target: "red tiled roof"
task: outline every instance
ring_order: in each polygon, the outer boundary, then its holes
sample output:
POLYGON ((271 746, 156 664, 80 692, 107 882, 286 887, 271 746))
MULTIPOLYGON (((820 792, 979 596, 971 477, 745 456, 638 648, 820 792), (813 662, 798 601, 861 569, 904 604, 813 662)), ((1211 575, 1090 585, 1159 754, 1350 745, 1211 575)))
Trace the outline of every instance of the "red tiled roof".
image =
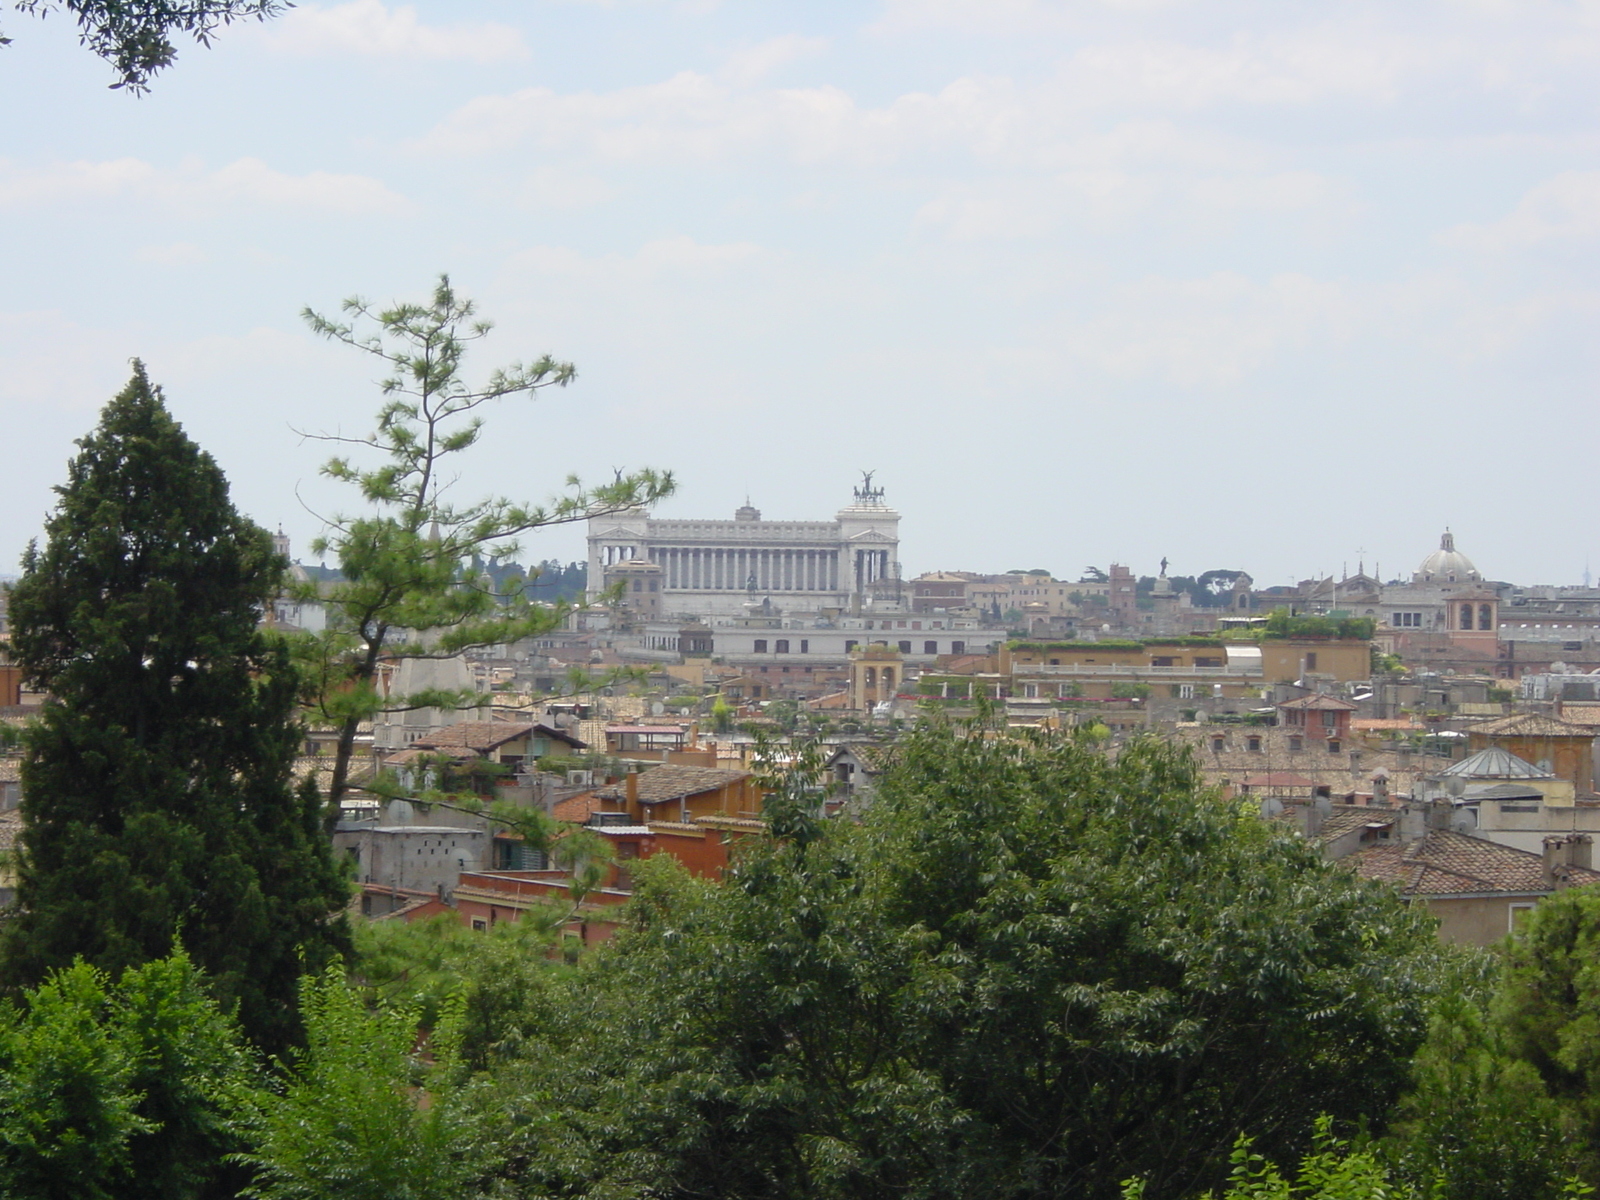
MULTIPOLYGON (((1433 830, 1410 842, 1371 846, 1355 853, 1346 860, 1363 877, 1394 883, 1405 895, 1440 896, 1478 893, 1547 894, 1554 889, 1544 878, 1543 856, 1453 831, 1433 830)), ((1565 867, 1567 883, 1576 884, 1600 883, 1600 872, 1578 867, 1565 867)))
POLYGON ((1356 704, 1323 694, 1315 694, 1282 703, 1276 706, 1281 709, 1306 710, 1352 711, 1359 708, 1356 704))
MULTIPOLYGON (((638 775, 637 798, 640 803, 658 803, 712 791, 750 776, 750 772, 676 764, 665 764, 642 772, 638 775)), ((616 801, 626 798, 626 784, 616 784, 594 793, 598 798, 616 801)))
POLYGON ((1593 736, 1591 730, 1583 726, 1535 713, 1521 713, 1468 726, 1470 734, 1494 737, 1524 737, 1529 736, 1552 737, 1589 738, 1593 736))

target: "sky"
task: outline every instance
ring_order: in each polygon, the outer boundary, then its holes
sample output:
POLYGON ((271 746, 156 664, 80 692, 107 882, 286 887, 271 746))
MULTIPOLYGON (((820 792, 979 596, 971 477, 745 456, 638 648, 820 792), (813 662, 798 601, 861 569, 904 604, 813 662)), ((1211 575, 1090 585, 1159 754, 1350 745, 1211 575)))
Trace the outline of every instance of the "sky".
MULTIPOLYGON (((647 466, 673 470, 680 488, 657 515, 724 519, 748 497, 770 519, 828 519, 869 469, 900 513, 904 569, 1081 571, 1117 560, 1141 574, 1246 568, 1262 587, 1358 568, 1406 576, 1447 529, 1489 579, 1575 585, 1600 558, 1593 487, 1600 357, 1600 0, 1413 0, 1409 4, 1280 0, 434 0, 350 0, 223 31, 208 50, 190 45, 143 97, 109 89, 111 69, 79 46, 69 19, 0 12, 0 260, 0 573, 38 536, 69 456, 140 357, 187 431, 223 465, 241 509, 305 550, 327 515, 359 511, 359 499, 318 474, 329 447, 305 434, 366 432, 380 401, 371 362, 309 332, 300 310, 334 313, 345 296, 423 301, 441 272, 497 326, 468 361, 469 377, 548 352, 578 367, 571 387, 495 406, 457 488, 541 500, 567 479, 647 466)), ((530 537, 523 560, 583 557, 579 527, 530 537)))

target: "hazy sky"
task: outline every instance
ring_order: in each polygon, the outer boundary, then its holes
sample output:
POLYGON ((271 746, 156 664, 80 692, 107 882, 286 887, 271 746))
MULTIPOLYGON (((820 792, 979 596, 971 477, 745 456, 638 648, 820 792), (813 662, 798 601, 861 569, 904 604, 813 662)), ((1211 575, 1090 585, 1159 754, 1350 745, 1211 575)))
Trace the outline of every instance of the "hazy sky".
MULTIPOLYGON (((78 46, 70 21, 4 14, 0 70, 0 515, 0 572, 38 531, 72 448, 140 355, 189 432, 223 463, 242 509, 304 544, 346 499, 316 475, 325 450, 294 430, 362 431, 378 401, 367 361, 311 337, 296 314, 349 296, 422 298, 442 270, 498 324, 477 368, 549 351, 579 365, 570 390, 498 409, 461 489, 545 497, 572 471, 591 478, 640 464, 674 469, 682 487, 661 515, 725 518, 747 495, 769 518, 827 518, 868 468, 900 511, 907 570, 1047 568, 1066 576, 1116 559, 1143 573, 1245 567, 1265 586, 1378 560, 1387 576, 1411 571, 1446 527, 1490 578, 1573 584, 1600 555, 1594 491, 1600 351, 1600 3, 1232 0, 975 0, 392 3, 354 0, 224 32, 211 50, 188 48, 143 99, 107 89, 110 69, 78 46)), ((524 558, 581 556, 581 536, 571 530, 532 540, 524 558)))

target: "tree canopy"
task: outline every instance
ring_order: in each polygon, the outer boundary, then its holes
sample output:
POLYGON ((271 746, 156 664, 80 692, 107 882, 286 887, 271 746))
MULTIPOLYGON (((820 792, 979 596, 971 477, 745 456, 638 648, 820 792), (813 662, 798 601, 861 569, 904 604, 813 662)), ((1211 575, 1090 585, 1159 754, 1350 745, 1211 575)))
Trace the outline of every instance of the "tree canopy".
POLYGON ((293 1036, 296 981, 304 966, 324 963, 343 946, 345 886, 319 827, 316 795, 292 787, 291 772, 301 738, 296 709, 297 680, 283 643, 260 630, 260 612, 281 581, 283 565, 266 534, 232 507, 223 473, 183 432, 137 363, 130 383, 104 410, 95 432, 80 440, 42 550, 31 546, 10 599, 13 654, 32 684, 50 695, 26 736, 22 768, 24 833, 15 913, 3 936, 8 984, 35 983, 80 957, 113 974, 184 948, 260 1044, 277 1047, 293 1036))
POLYGON ((1144 741, 1109 754, 1071 736, 1002 739, 929 727, 904 739, 862 823, 801 821, 787 801, 781 836, 750 844, 722 886, 691 879, 658 857, 637 867, 634 925, 595 966, 558 1036, 505 1077, 571 1115, 557 1127, 541 1122, 524 1148, 532 1194, 576 1194, 581 1185, 680 1197, 1117 1196, 1123 1180, 1140 1177, 1150 1198, 1188 1196, 1223 1181, 1239 1134, 1279 1163, 1307 1150, 1316 1116, 1380 1121, 1405 1082, 1408 1058, 1422 1037, 1437 947, 1427 920, 1387 893, 1322 863, 1314 848, 1235 810, 1201 787, 1194 764, 1179 751, 1144 741))
MULTIPOLYGON (((178 52, 173 38, 186 34, 205 47, 222 27, 246 19, 264 20, 277 15, 292 5, 286 0, 12 0, 12 6, 20 12, 40 16, 64 10, 77 19, 81 43, 112 66, 118 78, 110 87, 125 88, 136 94, 146 91, 155 73, 171 65, 178 52)), ((12 40, 0 35, 0 46, 12 40)))

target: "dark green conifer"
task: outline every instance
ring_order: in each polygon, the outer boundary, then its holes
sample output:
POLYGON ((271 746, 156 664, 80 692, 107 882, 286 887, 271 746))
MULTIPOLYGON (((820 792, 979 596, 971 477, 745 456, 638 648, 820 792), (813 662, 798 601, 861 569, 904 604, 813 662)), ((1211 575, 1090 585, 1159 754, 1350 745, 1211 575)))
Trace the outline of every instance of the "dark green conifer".
POLYGON ((235 511, 221 469, 180 429, 136 362, 131 382, 104 410, 98 429, 80 441, 42 552, 31 546, 11 599, 14 654, 30 681, 51 696, 28 737, 22 771, 25 830, 15 912, 4 937, 5 982, 30 986, 79 957, 115 974, 183 947, 258 1045, 275 1050, 293 1038, 297 977, 326 963, 346 939, 345 924, 335 914, 346 895, 310 791, 296 792, 290 775, 299 739, 294 675, 283 644, 259 628, 261 610, 279 584, 283 567, 268 534, 235 511))

